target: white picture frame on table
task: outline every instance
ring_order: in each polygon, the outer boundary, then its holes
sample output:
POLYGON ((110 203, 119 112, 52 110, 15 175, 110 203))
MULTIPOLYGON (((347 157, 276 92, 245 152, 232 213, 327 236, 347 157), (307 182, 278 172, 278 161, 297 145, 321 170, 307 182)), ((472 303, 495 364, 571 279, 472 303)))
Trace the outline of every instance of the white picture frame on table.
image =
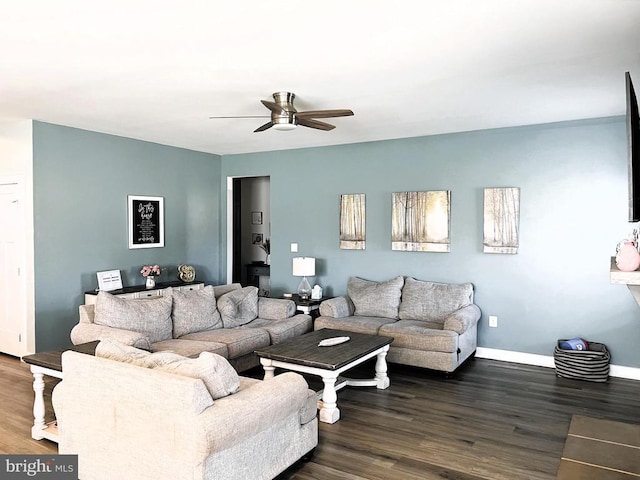
POLYGON ((123 288, 120 271, 118 270, 112 270, 106 271, 97 272, 98 290, 103 291, 111 291, 121 289, 123 288))

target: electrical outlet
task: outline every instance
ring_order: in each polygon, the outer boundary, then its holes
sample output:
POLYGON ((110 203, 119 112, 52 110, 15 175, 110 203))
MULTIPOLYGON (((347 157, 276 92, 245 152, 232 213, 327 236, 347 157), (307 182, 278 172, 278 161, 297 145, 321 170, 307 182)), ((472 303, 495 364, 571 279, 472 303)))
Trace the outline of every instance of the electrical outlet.
POLYGON ((489 327, 496 328, 498 327, 498 317, 493 315, 490 315, 488 319, 489 327))
POLYGON ((293 254, 294 253, 298 252, 298 243, 291 243, 290 250, 293 254))

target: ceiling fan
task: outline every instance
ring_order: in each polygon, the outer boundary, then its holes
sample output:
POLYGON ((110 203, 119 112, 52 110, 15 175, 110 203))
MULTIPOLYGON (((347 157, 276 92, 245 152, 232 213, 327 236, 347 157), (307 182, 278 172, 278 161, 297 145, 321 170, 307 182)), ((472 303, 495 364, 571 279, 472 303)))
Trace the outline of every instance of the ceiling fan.
MULTIPOLYGON (((336 127, 328 123, 317 120, 319 118, 328 118, 354 115, 353 111, 346 109, 320 110, 298 112, 293 104, 295 98, 295 94, 290 92, 277 92, 273 94, 274 101, 261 100, 262 104, 271 111, 271 120, 258 128, 253 132, 261 132, 273 127, 277 130, 285 131, 295 129, 297 125, 300 125, 311 128, 328 131, 336 127)), ((210 119, 226 118, 261 118, 267 116, 236 116, 220 117, 210 117, 210 119)))

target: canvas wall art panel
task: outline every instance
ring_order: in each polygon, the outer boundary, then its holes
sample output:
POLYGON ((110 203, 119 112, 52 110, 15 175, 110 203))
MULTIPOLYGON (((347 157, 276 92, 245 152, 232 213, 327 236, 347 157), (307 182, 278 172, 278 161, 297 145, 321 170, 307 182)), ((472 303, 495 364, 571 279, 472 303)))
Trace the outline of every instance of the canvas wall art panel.
POLYGON ((366 221, 365 194, 343 194, 340 198, 340 249, 364 250, 366 246, 366 221))
POLYGON ((518 254, 519 244, 520 188, 513 187, 506 188, 484 188, 484 228, 483 249, 484 253, 518 254))
POLYGON ((424 192, 400 192, 392 194, 392 250, 407 251, 440 252, 450 252, 450 191, 426 191, 424 192))

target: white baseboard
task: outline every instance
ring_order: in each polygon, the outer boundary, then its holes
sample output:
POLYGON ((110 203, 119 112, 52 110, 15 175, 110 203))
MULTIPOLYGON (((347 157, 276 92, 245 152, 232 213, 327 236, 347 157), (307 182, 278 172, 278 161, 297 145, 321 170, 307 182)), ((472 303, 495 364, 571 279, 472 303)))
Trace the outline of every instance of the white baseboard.
MULTIPOLYGON (((539 366, 551 368, 555 368, 553 356, 549 356, 512 351, 488 348, 484 347, 478 347, 476 351, 476 357, 508 362, 539 366)), ((616 365, 610 365, 610 376, 636 380, 640 380, 640 368, 616 365)))

